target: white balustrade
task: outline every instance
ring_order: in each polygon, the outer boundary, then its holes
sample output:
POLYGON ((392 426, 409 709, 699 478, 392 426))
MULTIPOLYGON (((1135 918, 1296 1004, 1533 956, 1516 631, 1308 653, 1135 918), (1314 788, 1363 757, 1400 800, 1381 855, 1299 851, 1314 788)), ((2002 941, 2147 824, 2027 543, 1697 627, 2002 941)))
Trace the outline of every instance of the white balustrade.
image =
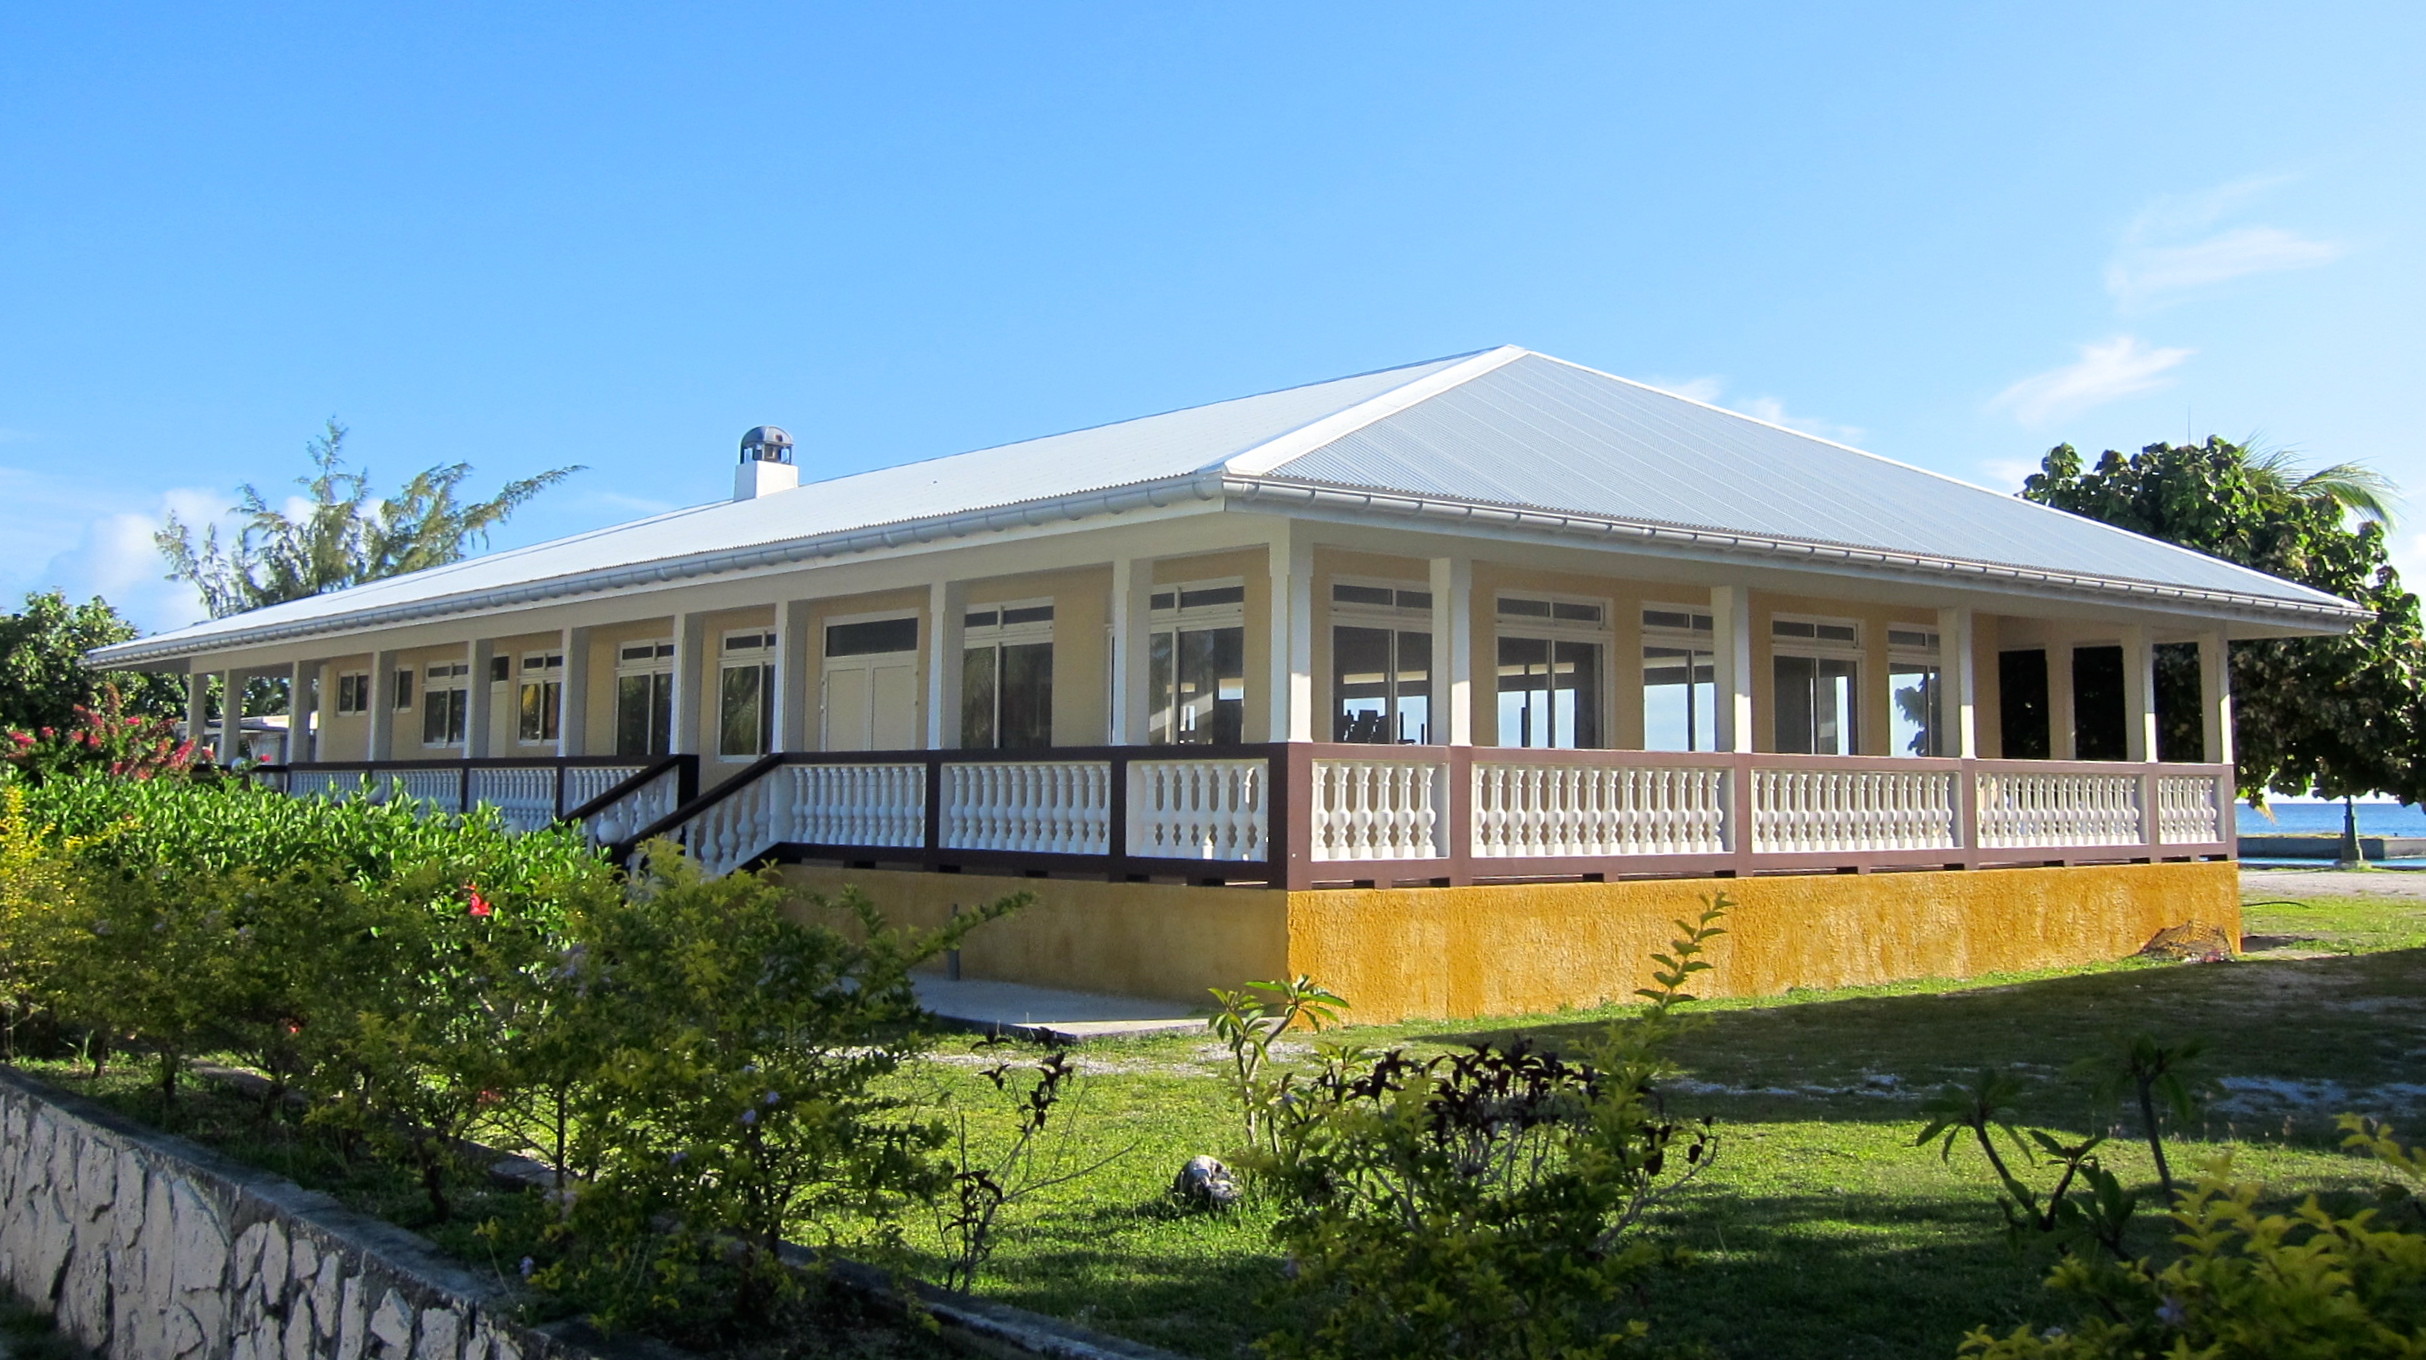
POLYGON ((612 845, 628 841, 675 811, 680 787, 678 769, 667 768, 598 809, 583 821, 585 832, 593 843, 612 845))
POLYGON ((1756 853, 1868 852, 1959 848, 1960 836, 1954 771, 1949 770, 1794 768, 1753 770, 1753 847, 1756 853))
POLYGON ((843 846, 918 847, 924 843, 925 766, 917 764, 787 765, 791 818, 788 839, 807 844, 843 846))
POLYGON ((2142 843, 2139 779, 2136 774, 2037 772, 1985 772, 1978 776, 1978 827, 1982 848, 2011 848, 2134 845, 2142 843))
POLYGON ((378 801, 387 801, 399 797, 408 797, 420 802, 435 804, 438 812, 454 812, 459 810, 462 793, 462 770, 457 767, 391 770, 375 776, 369 785, 369 796, 378 801))
POLYGON ((1486 858, 1704 854, 1726 852, 1727 771, 1724 767, 1579 765, 1477 760, 1473 768, 1473 855, 1486 858))
POLYGON ((704 806, 678 826, 672 833, 705 874, 716 876, 730 873, 785 838, 781 833, 776 781, 755 777, 732 792, 704 806))
POLYGON ((620 784, 640 774, 648 766, 636 763, 625 765, 589 765, 567 766, 563 772, 564 787, 563 808, 569 813, 603 796, 620 784))
POLYGON ((525 832, 549 826, 555 821, 557 769, 553 766, 517 766, 513 767, 473 767, 468 773, 470 802, 475 806, 487 804, 497 808, 506 826, 525 832))
POLYGON ((1129 857, 1261 863, 1267 859, 1269 773, 1266 760, 1257 759, 1155 760, 1132 760, 1128 767, 1126 847, 1129 857))
POLYGON ((2157 780, 2159 842, 2166 844, 2210 844, 2224 841, 2223 818, 2224 799, 2216 776, 2160 775, 2157 780))
POLYGON ((944 790, 939 827, 942 848, 1098 855, 1109 854, 1110 761, 1004 762, 949 763, 942 767, 944 790))
POLYGON ((1327 759, 1313 761, 1311 806, 1308 811, 1309 855, 1316 861, 1435 859, 1447 855, 1447 764, 1399 759, 1327 759))
POLYGON ((290 796, 338 799, 358 793, 363 789, 364 776, 361 771, 296 770, 287 772, 285 790, 290 796))

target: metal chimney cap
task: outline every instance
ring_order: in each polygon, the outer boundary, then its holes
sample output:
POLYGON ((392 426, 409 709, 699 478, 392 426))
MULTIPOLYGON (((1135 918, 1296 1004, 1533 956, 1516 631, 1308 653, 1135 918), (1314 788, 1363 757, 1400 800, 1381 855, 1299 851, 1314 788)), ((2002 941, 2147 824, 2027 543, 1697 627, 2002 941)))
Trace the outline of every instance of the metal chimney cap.
POLYGON ((743 436, 740 446, 741 462, 790 462, 794 442, 791 436, 780 427, 765 425, 752 428, 743 436))

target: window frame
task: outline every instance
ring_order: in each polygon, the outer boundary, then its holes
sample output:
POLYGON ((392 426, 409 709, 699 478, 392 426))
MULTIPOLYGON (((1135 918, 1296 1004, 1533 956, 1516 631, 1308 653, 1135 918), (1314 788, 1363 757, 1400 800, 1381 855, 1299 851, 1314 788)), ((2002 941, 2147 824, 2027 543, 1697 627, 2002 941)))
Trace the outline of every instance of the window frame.
POLYGON ((1057 611, 1056 598, 1048 596, 967 603, 962 612, 962 683, 959 746, 964 749, 1019 750, 1049 749, 1053 743, 1053 696, 1057 611), (1043 742, 1012 745, 1005 741, 1004 709, 1009 677, 1009 647, 1046 647, 1047 651, 1041 698, 1043 713, 1043 742), (974 742, 970 731, 972 695, 969 688, 971 657, 980 651, 991 654, 984 744, 974 742))
POLYGON ((716 717, 716 757, 721 761, 740 763, 758 759, 773 750, 774 686, 776 679, 776 658, 782 641, 775 626, 770 624, 726 630, 719 634, 717 657, 716 717), (755 749, 737 752, 728 748, 727 739, 731 734, 727 724, 731 675, 754 670, 757 674, 755 729, 755 749))
POLYGON ((520 654, 514 661, 513 684, 517 744, 525 746, 553 745, 559 743, 563 719, 563 686, 566 656, 561 648, 546 648, 520 654), (528 692, 535 689, 541 693, 536 709, 529 703, 528 692), (534 735, 531 725, 536 715, 539 735, 534 735))
POLYGON ((1612 662, 1616 638, 1614 622, 1615 597, 1502 586, 1492 591, 1491 694, 1495 745, 1508 749, 1606 749, 1614 730, 1615 688, 1612 662), (1555 676, 1560 643, 1597 646, 1592 746, 1559 741, 1554 730, 1551 743, 1540 746, 1517 745, 1499 721, 1502 711, 1502 651, 1505 640, 1541 641, 1548 644, 1551 672, 1555 676), (1544 606, 1542 613, 1509 610, 1510 603, 1544 606), (1572 612, 1586 607, 1598 612, 1594 619, 1576 618, 1572 612))
POLYGON ((1327 656, 1330 736, 1333 741, 1380 745, 1430 745, 1439 729, 1436 722, 1434 650, 1437 632, 1435 598, 1429 582, 1345 574, 1331 577, 1326 599, 1329 632, 1327 656), (1386 633, 1390 656, 1383 683, 1382 708, 1392 735, 1379 742, 1361 742, 1340 730, 1345 717, 1339 631, 1343 626, 1386 633), (1402 639, 1411 634, 1421 634, 1426 640, 1422 661, 1424 713, 1418 737, 1397 736, 1398 727, 1407 717, 1400 685, 1407 672, 1402 639), (1341 599, 1341 589, 1387 592, 1391 601, 1341 599))

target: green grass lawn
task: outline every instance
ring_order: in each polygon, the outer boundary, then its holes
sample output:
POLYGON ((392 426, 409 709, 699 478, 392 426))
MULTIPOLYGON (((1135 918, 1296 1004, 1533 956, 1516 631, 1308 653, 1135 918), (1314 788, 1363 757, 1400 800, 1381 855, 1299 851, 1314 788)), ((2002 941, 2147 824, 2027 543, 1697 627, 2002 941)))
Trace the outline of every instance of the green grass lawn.
MULTIPOLYGON (((2171 1151, 2180 1169, 2229 1150, 2238 1173, 2290 1198, 2315 1190, 2356 1202, 2379 1183, 2372 1165, 2337 1151, 2331 1116, 2348 1108, 2415 1125, 2426 1096, 2426 950, 2411 946, 2426 921, 2426 905, 2364 901, 2252 910, 2248 930, 2333 941, 2334 957, 2191 964, 2130 963, 1965 982, 1927 982, 1704 1004, 1707 1024, 1680 1048, 1685 1075, 1671 1086, 1672 1112, 1717 1118, 1726 1139, 1716 1168, 1671 1205, 1664 1225, 1697 1253, 1693 1267, 1658 1282, 1647 1299, 1657 1335, 1741 1357, 1949 1356, 1969 1326, 2058 1322, 2069 1307, 2040 1288, 2044 1260, 2016 1257, 2005 1242, 1989 1176, 1974 1150, 1960 1148, 1950 1163, 1912 1144, 1921 1098, 1988 1065, 2020 1068, 2036 1082, 2025 1113, 2050 1127, 2088 1128, 2086 1097, 2062 1076, 2071 1063, 2134 1031, 2209 1040, 2205 1072, 2219 1084, 2205 1120, 2171 1151)), ((1091 1045, 1079 1053, 1089 1075, 1070 1133, 1073 1160, 1133 1148, 1106 1171, 1033 1200, 1014 1217, 984 1292, 1194 1356, 1240 1356, 1274 1322, 1256 1303, 1281 1266, 1265 1239, 1271 1218, 1254 1208, 1220 1220, 1172 1214, 1163 1189, 1190 1153, 1225 1151, 1237 1138, 1209 1035, 1091 1045)), ((1495 1025, 1409 1024, 1358 1031, 1365 1042, 1433 1049, 1526 1033, 1553 1045, 1607 1017, 1584 1012, 1495 1025)), ((933 1081, 958 1100, 985 1103, 978 1068, 1007 1054, 962 1040, 947 1045, 933 1081)), ((2153 1193, 2155 1175, 2143 1144, 2113 1143, 2106 1162, 2153 1193)), ((2162 1218, 2142 1220, 2148 1249, 2162 1246, 2162 1218)))
MULTIPOLYGON (((2238 1172, 2288 1198, 2314 1190, 2355 1201, 2378 1183, 2372 1165, 2337 1151, 2330 1118, 2344 1109, 2390 1117, 2415 1130, 2426 1088, 2426 903, 2359 899, 2249 908, 2247 934, 2295 939, 2284 956, 2218 964, 2126 964, 1696 1004, 1706 1021, 1677 1051, 1685 1071, 1666 1093, 1673 1114, 1717 1118, 1724 1140, 1717 1165, 1664 1210, 1660 1226, 1695 1252, 1692 1266, 1657 1280, 1644 1299, 1658 1337, 1739 1357, 1949 1357, 1966 1328, 2061 1321, 2070 1309, 2038 1286, 2045 1262, 2007 1249, 1986 1170, 1967 1147, 1948 1161, 1912 1144, 1918 1103, 1934 1088, 1990 1065, 2019 1068, 2036 1081, 2026 1114, 2050 1127, 2087 1128, 2090 1111, 2063 1071, 2124 1033, 2206 1037, 2217 1099, 2174 1154, 2180 1168, 2230 1150, 2238 1172)), ((1190 1154, 1227 1152, 1238 1136, 1209 1034, 1093 1044, 1077 1053, 1087 1075, 1053 1126, 1071 1166, 1119 1153, 1107 1168, 1013 1208, 981 1293, 1193 1356, 1238 1357, 1277 1325, 1261 1301, 1282 1266, 1269 1243, 1270 1211, 1254 1205, 1220 1218, 1173 1212, 1164 1191, 1190 1154)), ((457 1222, 433 1223, 410 1179, 353 1161, 225 1093, 198 1088, 169 1122, 180 1131, 429 1234, 477 1269, 508 1274, 512 1257, 469 1229, 484 1217, 527 1220, 533 1209, 514 1195, 468 1190, 457 1222)), ((909 1082, 969 1113, 980 1146, 1007 1125, 983 1068, 1043 1051, 952 1036, 909 1082)), ((1417 1023, 1357 1030, 1363 1042, 1432 1051, 1522 1033, 1557 1046, 1612 1015, 1584 1011, 1488 1025, 1417 1023)), ((875 1330, 819 1338, 811 1350, 895 1355, 932 1353, 932 1342, 875 1330)), ((93 1093, 146 1118, 158 1115, 142 1070, 119 1068, 93 1093)), ((2107 1159, 2130 1182, 2154 1184, 2145 1148, 2125 1138, 2107 1159)), ((931 1223, 913 1223, 912 1239, 930 1250, 939 1240, 931 1223)), ((2147 1247, 2162 1246, 2163 1222, 2142 1220, 2147 1247)))

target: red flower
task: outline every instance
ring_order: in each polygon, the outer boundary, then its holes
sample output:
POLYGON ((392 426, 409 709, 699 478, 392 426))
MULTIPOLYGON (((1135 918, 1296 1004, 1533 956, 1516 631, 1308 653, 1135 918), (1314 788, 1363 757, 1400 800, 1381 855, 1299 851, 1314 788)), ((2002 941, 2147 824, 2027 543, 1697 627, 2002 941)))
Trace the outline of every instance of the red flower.
POLYGON ((468 900, 468 915, 481 919, 494 915, 494 907, 481 893, 474 884, 465 884, 468 900))

